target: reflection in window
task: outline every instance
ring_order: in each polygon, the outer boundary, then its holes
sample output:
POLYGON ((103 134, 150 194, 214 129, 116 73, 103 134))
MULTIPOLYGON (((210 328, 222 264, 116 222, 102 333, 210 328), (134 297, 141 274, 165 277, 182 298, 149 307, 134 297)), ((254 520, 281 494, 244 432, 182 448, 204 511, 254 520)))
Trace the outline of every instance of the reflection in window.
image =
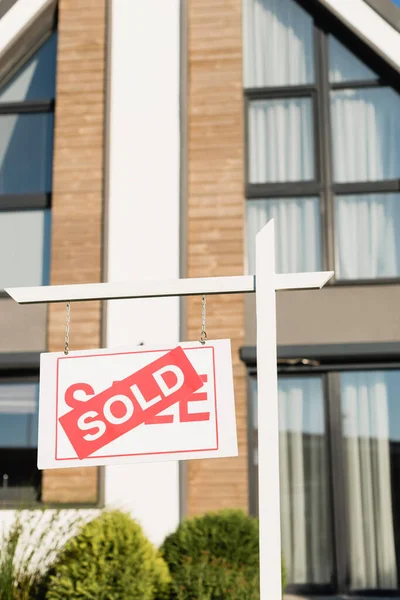
POLYGON ((19 71, 0 91, 0 103, 32 101, 50 100, 55 98, 56 54, 57 48, 57 34, 53 34, 49 39, 19 71))
POLYGON ((329 53, 329 79, 331 83, 339 83, 351 81, 376 81, 377 75, 370 69, 332 35, 328 35, 329 53))
POLYGON ((50 209, 52 186, 54 107, 56 75, 57 33, 53 33, 48 39, 5 84, 0 91, 0 256, 4 257, 0 265, 0 288, 16 286, 45 285, 49 283, 50 251, 50 209))
POLYGON ((400 557, 400 404, 399 400, 400 378, 400 371, 385 371, 363 372, 347 372, 341 375, 341 385, 343 432, 345 443, 345 461, 347 478, 350 569, 350 579, 351 589, 398 589, 400 582, 399 578, 400 572, 398 561, 400 557))
POLYGON ((0 383, 0 448, 35 448, 37 444, 38 412, 38 401, 39 387, 38 383, 0 383))
POLYGON ((0 115, 0 194, 30 194, 47 193, 51 191, 52 177, 53 129, 53 113, 38 114, 30 113, 29 114, 7 115, 0 115))
POLYGON ((50 210, 46 210, 22 211, 12 211, 1 213, 0 220, 0 256, 6 256, 7 260, 0 261, 0 288, 26 286, 49 285, 50 259, 50 210))
POLYGON ((247 200, 246 205, 246 230, 248 273, 255 274, 255 236, 272 217, 275 221, 275 235, 276 253, 275 264, 277 273, 302 272, 318 271, 321 267, 321 242, 319 198, 307 197, 289 198, 247 200))

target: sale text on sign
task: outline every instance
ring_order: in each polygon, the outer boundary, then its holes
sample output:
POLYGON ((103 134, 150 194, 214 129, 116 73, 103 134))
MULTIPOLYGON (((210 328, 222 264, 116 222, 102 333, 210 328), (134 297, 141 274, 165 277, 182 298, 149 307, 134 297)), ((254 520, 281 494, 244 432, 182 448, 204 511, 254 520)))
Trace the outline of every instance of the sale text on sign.
POLYGON ((39 424, 38 465, 40 469, 129 463, 227 456, 237 456, 237 442, 230 340, 209 341, 204 346, 199 343, 183 343, 174 348, 148 348, 143 346, 116 351, 108 349, 72 352, 66 356, 61 353, 41 354, 39 424))

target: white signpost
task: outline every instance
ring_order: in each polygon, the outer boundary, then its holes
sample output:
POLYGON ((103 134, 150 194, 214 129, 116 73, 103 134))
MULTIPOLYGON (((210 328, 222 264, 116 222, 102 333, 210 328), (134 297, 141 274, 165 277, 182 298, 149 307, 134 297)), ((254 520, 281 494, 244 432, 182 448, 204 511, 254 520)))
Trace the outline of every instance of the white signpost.
MULTIPOLYGON (((334 272, 325 272, 282 274, 275 274, 275 247, 274 224, 272 219, 256 236, 256 276, 249 276, 185 279, 170 281, 148 281, 125 283, 107 283, 6 289, 10 296, 20 304, 76 301, 199 295, 256 292, 257 322, 258 440, 260 558, 260 600, 282 600, 281 579, 280 502, 279 493, 279 453, 276 318, 275 291, 283 290, 322 288, 334 272)), ((42 465, 47 464, 47 457, 39 458, 42 465)), ((53 412, 56 405, 53 399, 53 412)))

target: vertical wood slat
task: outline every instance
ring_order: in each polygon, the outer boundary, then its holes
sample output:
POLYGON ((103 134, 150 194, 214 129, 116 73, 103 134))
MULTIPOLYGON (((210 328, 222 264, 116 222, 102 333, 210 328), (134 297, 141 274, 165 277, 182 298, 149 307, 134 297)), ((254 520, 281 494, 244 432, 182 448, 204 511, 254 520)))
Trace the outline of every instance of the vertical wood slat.
MULTIPOLYGON (((51 259, 51 285, 97 282, 102 280, 102 248, 104 133, 104 111, 106 55, 106 0, 59 0, 57 76, 53 176, 51 259)), ((42 485, 42 502, 93 503, 98 500, 98 468, 93 468, 44 470, 42 485)), ((101 319, 100 302, 71 304, 71 318, 70 349, 75 350, 100 346, 101 319)), ((63 349, 65 325, 65 305, 50 305, 48 317, 48 351, 59 351, 63 349)))
MULTIPOLYGON (((241 0, 189 0, 188 16, 189 30, 188 194, 188 277, 239 275, 244 274, 244 227, 245 223, 242 64, 242 25, 241 0)), ((226 337, 232 339, 232 347, 239 449, 239 458, 192 461, 188 462, 188 514, 192 515, 227 507, 248 508, 247 423, 245 370, 239 359, 239 348, 244 342, 244 299, 242 295, 210 296, 207 305, 207 331, 210 339, 226 337)), ((201 300, 197 298, 188 302, 188 339, 199 339, 201 318, 201 300)))

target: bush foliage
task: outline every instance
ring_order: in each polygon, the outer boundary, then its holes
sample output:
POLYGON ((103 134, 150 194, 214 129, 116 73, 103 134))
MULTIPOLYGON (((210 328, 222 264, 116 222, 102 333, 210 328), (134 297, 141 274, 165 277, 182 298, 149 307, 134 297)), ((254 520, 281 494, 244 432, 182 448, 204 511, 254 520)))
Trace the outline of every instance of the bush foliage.
POLYGON ((13 521, 9 527, 5 526, 0 533, 0 600, 29 600, 42 598, 42 587, 44 574, 55 559, 66 540, 74 533, 83 521, 82 515, 74 511, 67 512, 50 510, 18 510, 13 521))
POLYGON ((78 534, 67 542, 48 577, 46 600, 118 600, 161 600, 167 598, 170 579, 167 566, 153 546, 145 537, 139 525, 127 514, 117 511, 103 513, 98 517, 82 527, 78 534))
POLYGON ((259 574, 258 521, 238 510, 227 510, 183 521, 176 532, 167 537, 159 553, 145 537, 139 525, 127 514, 118 511, 104 512, 89 522, 88 518, 93 519, 93 513, 47 511, 25 511, 18 513, 14 522, 0 537, 0 600, 230 600, 259 600, 259 574))
POLYGON ((234 510, 226 510, 218 513, 209 513, 204 516, 183 521, 176 531, 166 539, 162 547, 162 554, 168 564, 172 578, 172 590, 171 597, 177 600, 220 600, 228 598, 232 600, 259 600, 259 544, 258 521, 240 511, 234 510))

